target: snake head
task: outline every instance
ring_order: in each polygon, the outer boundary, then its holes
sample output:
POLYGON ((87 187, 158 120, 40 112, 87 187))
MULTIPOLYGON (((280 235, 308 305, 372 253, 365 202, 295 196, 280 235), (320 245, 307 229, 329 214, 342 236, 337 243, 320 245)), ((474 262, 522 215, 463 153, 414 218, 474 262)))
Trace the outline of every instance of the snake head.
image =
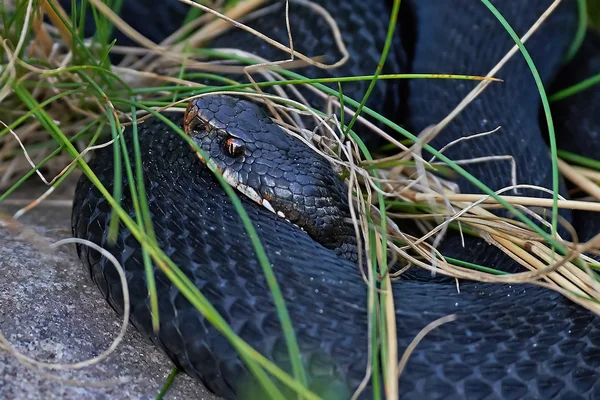
MULTIPOLYGON (((314 151, 307 144, 285 132, 281 127, 274 123, 265 111, 255 103, 225 95, 212 95, 196 99, 189 104, 184 119, 184 130, 193 139, 222 174, 225 180, 245 196, 283 218, 297 225, 319 242, 321 237, 331 239, 331 235, 340 235, 341 226, 349 224, 344 221, 348 214, 347 189, 326 159, 314 151)), ((200 160, 206 164, 206 159, 197 153, 200 160)))

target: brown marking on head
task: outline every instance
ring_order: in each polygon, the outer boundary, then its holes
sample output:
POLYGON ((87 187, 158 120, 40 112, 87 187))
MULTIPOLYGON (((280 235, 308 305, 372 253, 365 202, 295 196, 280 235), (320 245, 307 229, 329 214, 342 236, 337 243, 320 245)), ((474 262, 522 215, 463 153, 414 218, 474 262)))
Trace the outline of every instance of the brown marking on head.
POLYGON ((193 100, 188 105, 184 114, 184 121, 183 126, 184 130, 187 135, 191 135, 190 134, 192 130, 192 122, 198 115, 198 108, 193 100))

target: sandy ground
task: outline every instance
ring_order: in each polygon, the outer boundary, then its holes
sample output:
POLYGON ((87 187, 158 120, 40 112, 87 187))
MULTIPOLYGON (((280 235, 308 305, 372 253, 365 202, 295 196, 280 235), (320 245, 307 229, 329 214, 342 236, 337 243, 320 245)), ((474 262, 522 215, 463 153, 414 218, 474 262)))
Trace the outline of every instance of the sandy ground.
MULTIPOLYGON (((31 244, 32 232, 13 233, 0 226, 0 331, 17 350, 38 360, 55 363, 74 363, 94 357, 110 346, 120 329, 121 320, 102 297, 77 258, 74 245, 66 245, 54 251, 42 250, 31 244)), ((159 392, 172 368, 171 362, 131 326, 121 344, 113 354, 98 364, 75 371, 33 371, 23 366, 7 351, 0 349, 0 399, 106 399, 110 398, 153 399, 159 392), (125 383, 109 383, 122 378, 130 379, 125 383), (60 377, 63 381, 46 377, 44 373, 60 377), (78 386, 63 380, 80 381, 78 386)), ((40 206, 21 218, 21 222, 51 243, 70 236, 70 208, 68 204, 48 204, 40 206)), ((165 399, 217 399, 199 384, 184 374, 179 374, 165 399)), ((37 185, 9 198, 9 204, 0 204, 0 214, 12 216, 19 207, 19 198, 34 199, 41 188, 37 185)), ((70 190, 51 196, 50 200, 70 199, 70 190)))

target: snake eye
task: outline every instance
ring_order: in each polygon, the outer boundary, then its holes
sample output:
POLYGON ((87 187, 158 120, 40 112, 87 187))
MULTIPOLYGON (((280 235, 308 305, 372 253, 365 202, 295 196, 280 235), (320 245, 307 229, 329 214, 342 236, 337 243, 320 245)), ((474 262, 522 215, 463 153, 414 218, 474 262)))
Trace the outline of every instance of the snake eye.
POLYGON ((245 147, 245 142, 238 138, 230 137, 224 141, 224 146, 225 152, 231 157, 238 157, 244 153, 245 147))

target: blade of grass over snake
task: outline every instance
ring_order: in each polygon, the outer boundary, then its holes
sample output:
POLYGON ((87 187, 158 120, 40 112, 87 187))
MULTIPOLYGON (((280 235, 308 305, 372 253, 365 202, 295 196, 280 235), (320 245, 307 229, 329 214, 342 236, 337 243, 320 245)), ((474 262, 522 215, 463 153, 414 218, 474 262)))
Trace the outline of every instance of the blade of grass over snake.
MULTIPOLYGON (((370 349, 371 359, 371 380, 373 387, 373 395, 374 399, 381 399, 381 390, 379 384, 380 380, 380 356, 378 343, 382 342, 381 349, 381 355, 382 359, 387 360, 386 353, 387 348, 385 338, 385 331, 378 325, 378 321, 383 321, 384 325, 386 319, 378 315, 377 299, 376 280, 375 278, 378 274, 377 268, 378 264, 377 243, 377 238, 373 229, 369 229, 368 237, 372 270, 372 276, 369 281, 368 290, 368 302, 367 307, 370 321, 371 337, 370 349), (384 336, 380 340, 381 332, 384 336)), ((338 82, 338 90, 342 100, 340 103, 341 114, 340 112, 341 127, 344 127, 344 107, 342 86, 338 82)), ((383 215, 385 215, 385 201, 382 195, 378 192, 378 196, 382 210, 383 215)), ((364 145, 363 151, 367 160, 372 160, 372 157, 364 145)), ((372 223, 368 208, 367 207, 366 216, 370 227, 372 223)), ((387 221, 383 218, 382 225, 385 239, 386 225, 387 221)), ((354 398, 362 391, 364 382, 363 382, 353 397, 354 398)), ((384 252, 383 256, 384 261, 388 253, 384 252)), ((384 362, 383 367, 385 372, 386 362, 384 362)), ((372 173, 377 176, 377 170, 372 173)), ((381 264, 387 265, 387 261, 381 264)), ((384 375, 384 383, 386 382, 384 375)))
MULTIPOLYGON (((375 311, 372 316, 372 335, 376 342, 381 344, 381 353, 382 365, 386 393, 388 398, 397 398, 397 381, 395 373, 395 366, 397 362, 394 351, 391 357, 387 354, 390 347, 396 348, 394 343, 388 343, 387 338, 395 342, 395 315, 386 315, 387 305, 392 295, 388 280, 384 280, 380 297, 380 307, 373 305, 369 309, 383 310, 379 319, 375 311), (394 332, 388 334, 391 328, 394 332), (376 340, 379 336, 380 341, 376 340)), ((388 277, 387 262, 387 254, 385 250, 378 254, 377 250, 378 246, 374 228, 369 230, 369 247, 371 251, 370 255, 373 268, 373 279, 379 275, 388 277)), ((381 235, 381 248, 387 249, 387 235, 386 200, 379 190, 377 194, 381 216, 380 229, 381 235)), ((380 396, 378 383, 379 379, 379 346, 372 347, 372 385, 377 384, 376 398, 380 396)), ((372 156, 362 141, 357 143, 368 161, 373 161, 372 156)), ((368 206, 365 212, 369 226, 374 226, 368 206)), ((375 291, 369 291, 370 302, 375 300, 375 291)), ((371 171, 375 177, 379 177, 378 171, 371 171)), ((376 181, 376 186, 381 189, 380 183, 376 181)))
POLYGON ((368 88, 361 102, 346 129, 345 135, 347 135, 354 125, 364 106, 377 82, 377 79, 382 70, 388 55, 393 39, 400 7, 401 0, 394 0, 393 6, 390 17, 385 44, 376 70, 368 88))
MULTIPOLYGON (((373 390, 373 398, 377 400, 381 398, 381 394, 379 384, 380 380, 379 359, 379 355, 377 343, 379 342, 378 335, 377 336, 378 328, 377 323, 378 317, 376 311, 376 293, 374 281, 370 281, 368 286, 367 305, 369 324, 371 343, 369 342, 371 358, 370 362, 371 370, 371 378, 373 390)), ((345 116, 343 97, 343 91, 341 83, 338 82, 338 89, 341 101, 340 104, 340 126, 344 127, 344 114, 345 116)), ((370 244, 370 248, 374 248, 375 244, 375 238, 374 231, 370 229, 368 239, 370 244)), ((354 393, 353 400, 357 395, 357 393, 361 391, 363 385, 362 383, 355 394, 354 393)), ((375 267, 374 259, 376 259, 372 253, 371 255, 373 264, 375 267)), ((374 268, 373 275, 376 276, 376 268, 374 268)))
MULTIPOLYGON (((225 336, 239 353, 251 372, 272 398, 282 398, 281 394, 264 371, 267 371, 289 387, 308 399, 319 399, 316 395, 308 390, 303 384, 294 379, 255 350, 235 334, 220 314, 169 258, 165 254, 161 249, 149 242, 145 234, 138 229, 136 224, 119 205, 98 179, 91 169, 83 159, 78 158, 77 162, 83 172, 99 191, 132 234, 148 251, 157 265, 191 303, 225 336)), ((12 86, 14 91, 29 109, 37 109, 35 115, 42 125, 59 144, 63 145, 72 158, 77 158, 79 153, 64 135, 54 121, 43 109, 39 109, 39 105, 32 95, 15 81, 12 86)))
POLYGON ((457 265, 470 268, 476 270, 496 275, 510 275, 510 273, 492 268, 479 265, 450 257, 444 256, 444 259, 449 262, 457 265))
MULTIPOLYGON (((124 162, 126 175, 128 180, 132 203, 139 229, 145 234, 153 245, 158 246, 153 231, 147 230, 150 215, 146 200, 146 194, 144 189, 140 190, 140 185, 143 189, 143 181, 141 157, 139 150, 139 145, 137 135, 137 122, 136 118, 135 107, 132 106, 134 155, 136 177, 135 178, 129 157, 125 139, 122 134, 118 136, 119 145, 122 150, 122 155, 124 162)), ((159 319, 158 300, 155 279, 153 271, 153 267, 148 252, 142 246, 142 257, 146 274, 146 282, 149 294, 151 307, 152 321, 154 332, 158 332, 159 328, 159 319)), ((114 152, 118 151, 117 147, 114 152)))
POLYGON ((600 160, 596 160, 592 159, 573 153, 563 150, 559 149, 557 153, 560 158, 567 161, 596 170, 600 170, 600 160))
MULTIPOLYGON (((212 88, 213 91, 251 89, 255 86, 252 84, 241 84, 225 78, 217 78, 215 75, 206 73, 194 73, 185 76, 191 78, 208 78, 222 81, 230 84, 226 86, 208 86, 198 89, 198 86, 163 86, 139 88, 131 89, 131 92, 136 94, 151 93, 161 91, 187 92, 190 95, 200 94, 199 90, 204 90, 212 88)), ((275 81, 257 82, 258 87, 267 87, 287 85, 293 85, 319 83, 339 83, 369 80, 373 79, 375 75, 362 75, 364 76, 344 77, 320 78, 292 79, 275 81)), ((378 80, 407 79, 445 79, 466 80, 483 81, 481 80, 501 82, 501 79, 469 75, 447 74, 382 74, 377 77, 378 80)), ((121 92, 117 91, 114 93, 117 95, 121 92)))
MULTIPOLYGON (((386 258, 387 252, 383 251, 381 255, 383 260, 380 264, 377 251, 378 247, 377 243, 378 239, 374 229, 369 229, 369 245, 373 274, 370 284, 373 286, 369 292, 369 296, 373 298, 372 310, 374 311, 372 316, 373 336, 376 343, 380 343, 380 346, 374 345, 371 351, 373 357, 372 362, 372 383, 380 382, 379 360, 381 357, 381 367, 383 375, 384 389, 387 395, 389 389, 389 364, 392 358, 388 356, 387 330, 386 328, 388 320, 385 313, 385 293, 381 293, 379 300, 380 306, 375 305, 378 291, 376 285, 378 274, 384 274, 387 266, 386 258), (383 314, 378 315, 377 311, 383 314)), ((386 219, 382 217, 382 242, 386 237, 386 219)), ((371 218, 368 206, 366 209, 366 217, 370 227, 374 224, 371 218)), ((382 196, 378 192, 378 198, 382 196)), ((381 202, 380 206, 385 206, 381 202)), ((385 207, 383 211, 385 214, 385 207)), ((383 290, 386 290, 384 286, 383 290)))
POLYGON ((581 46, 585 37, 587 29, 588 21, 587 3, 586 0, 577 0, 578 4, 579 18, 579 22, 577 32, 569 49, 565 58, 565 63, 570 62, 577 53, 581 46))
MULTIPOLYGON (((113 144, 115 148, 114 154, 114 179, 113 196, 119 204, 121 198, 122 188, 121 171, 121 154, 119 150, 120 143, 117 139, 121 132, 121 125, 111 103, 108 102, 105 107, 106 116, 107 114, 113 140, 113 144)), ((108 99, 109 97, 101 87, 83 70, 78 70, 78 75, 85 81, 87 81, 94 90, 94 94, 98 96, 102 99, 108 99)), ((112 213, 109 225, 108 239, 110 243, 117 237, 119 219, 117 213, 112 213)))
POLYGON ((587 89, 595 85, 600 84, 600 73, 599 73, 576 84, 559 91, 551 95, 548 99, 552 102, 559 101, 568 97, 574 95, 587 89))
MULTIPOLYGON (((386 364, 379 361, 384 356, 384 351, 380 349, 379 343, 383 344, 381 336, 382 329, 377 322, 382 319, 377 316, 378 307, 377 306, 376 286, 377 266, 377 255, 375 251, 371 251, 370 255, 373 268, 372 271, 373 275, 370 284, 372 287, 370 294, 373 311, 372 315, 373 323, 373 330, 372 332, 373 340, 371 352, 373 355, 373 362, 372 367, 373 371, 372 376, 372 383, 375 387, 375 382, 377 382, 377 391, 374 390, 374 399, 381 399, 381 389, 379 385, 382 366, 386 364)), ((369 233, 369 240, 374 246, 376 238, 375 231, 371 230, 369 233)), ((371 248, 376 249, 373 245, 371 248)))
MULTIPOLYGON (((119 138, 121 132, 118 128, 118 123, 115 119, 108 105, 106 107, 106 114, 108 117, 109 124, 111 131, 113 142, 114 150, 113 154, 114 172, 113 197, 119 205, 122 192, 122 181, 121 176, 122 172, 120 144, 119 138)), ((112 213, 110 219, 108 233, 109 243, 114 243, 117 237, 119 225, 119 218, 116 213, 112 213)))
POLYGON ((552 212, 552 221, 551 234, 554 238, 556 236, 558 220, 558 204, 559 180, 557 158, 557 153, 556 140, 553 121, 549 104, 545 89, 535 65, 528 52, 518 36, 499 11, 491 4, 489 0, 481 0, 500 22, 518 46, 531 71, 537 86, 541 99, 548 128, 548 132, 552 164, 552 197, 553 201, 552 212))
MULTIPOLYGON (((133 104, 131 108, 133 124, 132 129, 133 133, 134 153, 135 157, 137 189, 140 202, 140 208, 142 212, 141 219, 146 233, 158 247, 156 239, 147 201, 147 197, 144 184, 142 159, 139 144, 136 114, 136 109, 133 104)), ((158 300, 155 285, 154 276, 150 262, 150 256, 148 252, 143 249, 143 258, 146 271, 146 278, 149 283, 149 288, 151 299, 151 308, 156 311, 153 314, 153 327, 156 333, 159 327, 158 300)))

